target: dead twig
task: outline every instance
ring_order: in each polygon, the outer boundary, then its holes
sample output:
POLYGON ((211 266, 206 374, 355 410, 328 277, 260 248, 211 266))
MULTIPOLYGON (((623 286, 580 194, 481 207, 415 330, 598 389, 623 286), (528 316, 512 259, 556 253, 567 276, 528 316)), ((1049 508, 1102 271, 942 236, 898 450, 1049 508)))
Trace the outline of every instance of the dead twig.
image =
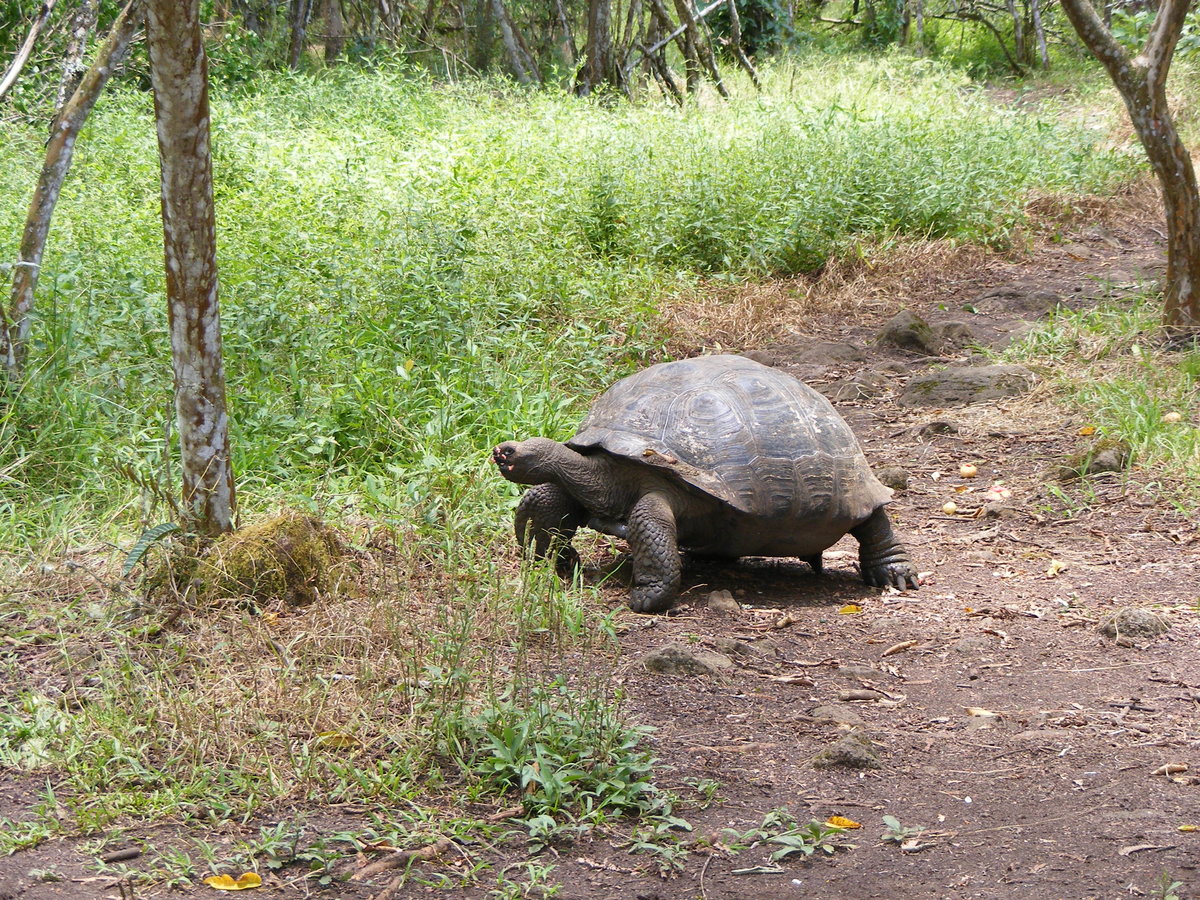
MULTIPOLYGON (((370 864, 351 876, 350 881, 363 881, 383 872, 410 865, 411 863, 429 861, 443 854, 452 847, 453 841, 448 838, 440 838, 436 842, 414 850, 395 850, 385 857, 370 864)), ((392 886, 388 887, 372 900, 384 900, 392 886)))

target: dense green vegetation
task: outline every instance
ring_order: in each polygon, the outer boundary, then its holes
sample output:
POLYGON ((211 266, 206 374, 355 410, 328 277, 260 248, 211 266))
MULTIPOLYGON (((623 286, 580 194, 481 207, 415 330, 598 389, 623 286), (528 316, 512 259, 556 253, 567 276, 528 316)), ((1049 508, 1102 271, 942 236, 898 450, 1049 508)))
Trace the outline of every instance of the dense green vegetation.
MULTIPOLYGON (((380 517, 495 530, 504 491, 489 474, 485 450, 501 437, 568 431, 595 388, 661 352, 655 304, 700 279, 738 279, 815 270, 828 258, 900 236, 940 236, 1004 245, 1033 193, 1094 191, 1131 170, 1129 159, 1101 150, 1095 136, 1049 119, 1000 109, 963 78, 925 60, 838 57, 770 69, 765 92, 679 110, 658 105, 607 105, 494 84, 436 86, 404 73, 342 70, 321 78, 274 75, 248 89, 219 90, 213 100, 214 148, 226 358, 242 506, 251 512, 282 497, 319 504, 336 497, 380 517)), ((0 543, 13 548, 107 532, 110 521, 126 534, 167 517, 163 429, 172 416, 153 133, 147 96, 125 91, 103 101, 81 141, 76 167, 59 208, 41 283, 30 379, 0 413, 0 543)), ((39 158, 40 132, 9 128, 0 147, 0 258, 11 259, 39 158)))

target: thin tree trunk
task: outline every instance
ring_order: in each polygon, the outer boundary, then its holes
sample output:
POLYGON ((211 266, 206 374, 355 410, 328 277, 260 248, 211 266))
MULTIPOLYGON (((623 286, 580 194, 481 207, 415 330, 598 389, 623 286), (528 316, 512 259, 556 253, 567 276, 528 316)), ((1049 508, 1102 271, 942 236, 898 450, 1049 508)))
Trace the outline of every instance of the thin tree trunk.
POLYGON ((1023 18, 1018 11, 1015 4, 1015 0, 1006 0, 1006 6, 1013 23, 1015 56, 1021 63, 1025 63, 1029 60, 1026 51, 1023 18))
POLYGON ((25 40, 17 52, 12 62, 0 82, 0 99, 4 96, 15 82, 28 59, 39 35, 55 6, 57 0, 44 0, 25 40))
POLYGON ((1120 93, 1162 190, 1167 228, 1167 269, 1164 288, 1163 325, 1169 336, 1178 339, 1200 337, 1200 191, 1189 151, 1178 136, 1168 105, 1166 93, 1168 70, 1188 12, 1189 0, 1162 0, 1144 49, 1133 59, 1104 25, 1089 0, 1062 0, 1063 7, 1083 42, 1103 64, 1120 93))
POLYGON ((508 56, 510 67, 519 83, 526 85, 531 84, 535 79, 535 74, 530 72, 528 68, 515 32, 515 28, 504 4, 503 0, 491 0, 494 19, 500 27, 502 39, 508 56))
POLYGON ((14 266, 9 315, 0 308, 0 354, 9 378, 15 381, 21 377, 25 357, 36 288, 43 254, 54 210, 62 185, 71 165, 75 143, 80 130, 112 72, 124 59, 142 18, 140 0, 131 0, 116 19, 105 43, 68 102, 60 111, 47 145, 45 161, 29 207, 17 261, 14 266))
POLYGON ((690 0, 675 0, 675 6, 682 22, 687 28, 686 32, 696 55, 701 64, 705 68, 721 96, 728 99, 729 94, 722 81, 710 44, 701 33, 695 10, 690 0))
POLYGON ((165 269, 181 459, 183 508, 188 531, 209 537, 232 530, 236 500, 230 458, 219 311, 206 61, 199 19, 199 0, 150 0, 148 34, 161 170, 165 269))
POLYGON ((663 44, 657 42, 660 29, 670 28, 671 24, 669 20, 664 22, 660 17, 658 9, 652 4, 646 39, 653 49, 642 46, 640 50, 650 71, 668 92, 677 105, 683 106, 684 97, 666 64, 662 48, 663 44))
POLYGON ((341 6, 341 0, 325 0, 323 14, 325 29, 325 44, 324 55, 326 64, 331 65, 337 62, 344 50, 345 44, 345 24, 341 6))
POLYGON ((561 50, 567 69, 573 69, 576 63, 578 52, 569 16, 562 0, 555 0, 558 26, 561 32, 561 50))
POLYGON ((730 23, 730 39, 734 55, 739 64, 747 73, 756 89, 762 89, 756 69, 746 53, 742 43, 741 22, 736 0, 728 0, 730 23))
POLYGON ((1046 34, 1040 11, 1040 0, 1030 0, 1030 5, 1033 25, 1038 48, 1042 70, 1050 70, 1050 59, 1048 53, 1046 34))
POLYGON ((290 25, 290 34, 288 64, 292 70, 297 70, 306 44, 307 32, 307 21, 310 10, 310 0, 292 0, 291 10, 292 18, 290 25))
POLYGON ((61 110, 77 88, 86 70, 82 60, 86 49, 88 40, 96 25, 98 14, 98 0, 82 0, 73 16, 69 28, 70 35, 64 57, 62 74, 56 98, 56 110, 61 110))
POLYGON ((611 37, 611 0, 589 0, 587 11, 587 43, 584 49, 584 64, 580 71, 575 92, 583 96, 589 94, 605 83, 616 84, 619 80, 615 75, 613 48, 611 37))

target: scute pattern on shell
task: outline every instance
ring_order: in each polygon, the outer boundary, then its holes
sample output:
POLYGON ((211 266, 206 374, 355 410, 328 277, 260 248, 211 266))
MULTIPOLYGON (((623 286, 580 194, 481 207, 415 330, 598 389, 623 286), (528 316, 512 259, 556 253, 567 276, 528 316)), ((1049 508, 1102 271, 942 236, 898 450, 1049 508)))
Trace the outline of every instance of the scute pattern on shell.
POLYGON ((655 365, 618 382, 598 398, 569 447, 580 450, 595 448, 674 472, 676 476, 749 515, 770 519, 862 520, 890 499, 891 492, 875 479, 850 428, 824 397, 788 374, 739 356, 719 355, 655 365))

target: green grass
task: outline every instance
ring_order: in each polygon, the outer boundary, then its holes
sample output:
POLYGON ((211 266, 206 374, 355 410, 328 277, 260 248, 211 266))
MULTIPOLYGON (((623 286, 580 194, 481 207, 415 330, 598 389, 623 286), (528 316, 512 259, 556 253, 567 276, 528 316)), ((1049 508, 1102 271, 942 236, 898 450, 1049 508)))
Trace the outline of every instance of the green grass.
MULTIPOLYGON (((490 526, 500 491, 488 473, 485 450, 503 436, 566 433, 595 389, 661 353, 656 303, 702 278, 744 278, 817 269, 832 255, 905 234, 1006 243, 1030 193, 1095 191, 1129 169, 1129 162, 1097 150, 1096 136, 994 107, 964 79, 920 60, 842 58, 765 70, 766 91, 681 111, 656 105, 605 105, 489 84, 439 88, 403 74, 339 72, 320 79, 276 75, 247 90, 214 93, 213 120, 223 325, 237 476, 247 511, 289 495, 317 504, 351 502, 380 515, 466 528, 490 526)), ((165 513, 146 510, 165 489, 163 450, 171 409, 154 140, 148 97, 124 92, 104 100, 79 145, 76 165, 59 206, 40 287, 29 383, 0 410, 0 544, 40 548, 51 534, 68 545, 115 522, 127 534, 165 513)), ((39 133, 9 130, 0 146, 0 258, 11 258, 38 163, 39 133)))
POLYGON ((1055 380, 1069 407, 1086 418, 1099 436, 1124 442, 1131 449, 1133 466, 1155 474, 1159 494, 1193 505, 1200 491, 1200 350, 1172 351, 1156 348, 1153 338, 1161 312, 1161 297, 1150 292, 1127 299, 1106 301, 1091 310, 1056 313, 1049 322, 1007 353, 1007 358, 1038 364, 1055 380), (1171 413, 1177 413, 1180 421, 1171 421, 1171 413))

